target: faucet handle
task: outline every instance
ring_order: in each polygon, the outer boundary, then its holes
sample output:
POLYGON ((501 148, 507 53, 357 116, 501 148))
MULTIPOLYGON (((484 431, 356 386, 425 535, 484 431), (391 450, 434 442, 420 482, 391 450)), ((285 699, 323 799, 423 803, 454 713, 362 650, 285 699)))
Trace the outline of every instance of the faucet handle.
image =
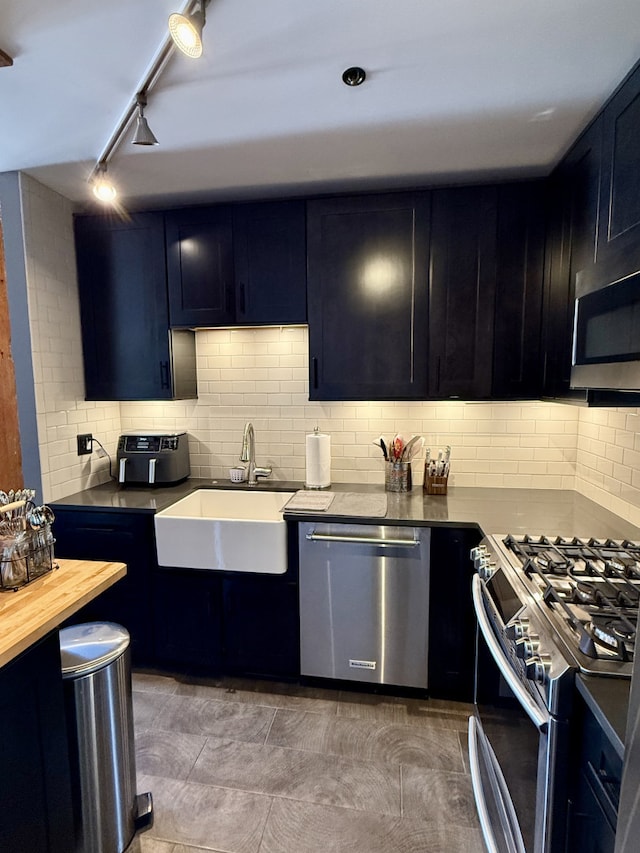
POLYGON ((256 466, 254 469, 254 475, 256 479, 259 477, 265 477, 263 478, 269 477, 272 473, 272 467, 260 467, 256 466))

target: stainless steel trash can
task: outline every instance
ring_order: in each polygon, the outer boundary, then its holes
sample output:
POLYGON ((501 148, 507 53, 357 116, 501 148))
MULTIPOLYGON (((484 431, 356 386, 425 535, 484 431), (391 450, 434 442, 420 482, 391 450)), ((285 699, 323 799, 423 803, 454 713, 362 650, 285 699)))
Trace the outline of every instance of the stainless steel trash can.
POLYGON ((151 793, 136 796, 136 778, 130 659, 130 636, 122 626, 106 622, 93 622, 67 627, 60 630, 61 661, 69 735, 76 818, 77 853, 124 853, 138 831, 152 825, 153 816, 151 793))

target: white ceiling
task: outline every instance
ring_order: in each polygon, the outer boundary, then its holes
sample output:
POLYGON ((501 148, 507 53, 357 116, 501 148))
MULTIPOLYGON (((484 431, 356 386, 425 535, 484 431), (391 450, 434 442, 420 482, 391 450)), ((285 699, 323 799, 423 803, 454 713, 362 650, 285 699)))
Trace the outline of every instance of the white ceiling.
MULTIPOLYGON (((210 0, 203 37, 205 56, 195 61, 175 52, 150 95, 146 116, 161 145, 149 149, 129 144, 129 133, 110 161, 109 171, 127 205, 289 195, 330 190, 402 186, 548 173, 640 56, 640 0, 324 0, 210 0), (351 64, 364 67, 368 80, 359 88, 348 88, 340 77, 351 64)), ((14 66, 0 69, 0 171, 22 170, 75 201, 88 199, 86 179, 134 95, 165 35, 167 15, 186 6, 184 0, 0 0, 0 48, 14 57, 14 66)))

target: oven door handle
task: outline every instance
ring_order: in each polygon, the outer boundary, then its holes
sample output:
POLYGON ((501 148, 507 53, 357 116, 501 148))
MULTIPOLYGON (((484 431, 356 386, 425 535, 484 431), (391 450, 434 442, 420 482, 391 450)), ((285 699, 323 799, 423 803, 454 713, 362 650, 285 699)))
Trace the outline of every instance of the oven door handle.
POLYGON ((504 840, 507 846, 508 853, 526 853, 516 813, 503 774, 493 750, 482 727, 474 716, 468 718, 468 746, 470 771, 473 793, 482 833, 488 853, 499 853, 505 846, 498 844, 489 811, 485 789, 482 778, 480 751, 482 747, 486 770, 497 809, 504 840))
POLYGON ((508 660, 496 638, 486 613, 483 599, 482 582, 481 578, 477 574, 473 576, 472 586, 473 602, 479 627, 491 654, 499 670, 520 704, 539 731, 543 733, 547 731, 550 715, 543 712, 534 701, 515 674, 508 660))

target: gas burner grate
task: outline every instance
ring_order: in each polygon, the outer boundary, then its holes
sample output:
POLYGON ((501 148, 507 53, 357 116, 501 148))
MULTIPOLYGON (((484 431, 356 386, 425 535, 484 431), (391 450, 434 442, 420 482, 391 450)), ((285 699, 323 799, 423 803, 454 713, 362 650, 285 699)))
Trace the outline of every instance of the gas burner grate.
POLYGON ((542 600, 562 616, 577 636, 579 649, 589 657, 632 662, 640 598, 640 547, 637 543, 594 538, 586 539, 524 535, 520 537, 508 536, 504 541, 505 546, 516 556, 526 576, 537 584, 542 592, 542 600))

